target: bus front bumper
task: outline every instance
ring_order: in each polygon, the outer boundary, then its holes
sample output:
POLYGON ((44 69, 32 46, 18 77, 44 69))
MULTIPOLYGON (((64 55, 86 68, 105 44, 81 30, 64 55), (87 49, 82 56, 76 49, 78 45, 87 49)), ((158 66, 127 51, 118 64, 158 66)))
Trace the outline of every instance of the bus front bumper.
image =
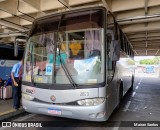
POLYGON ((65 105, 57 105, 53 104, 41 103, 33 101, 29 101, 24 99, 22 99, 23 109, 24 107, 25 111, 32 113, 42 114, 52 116, 65 117, 75 119, 85 120, 92 121, 106 121, 108 118, 108 114, 106 113, 107 109, 106 100, 101 104, 96 106, 83 106, 65 105))

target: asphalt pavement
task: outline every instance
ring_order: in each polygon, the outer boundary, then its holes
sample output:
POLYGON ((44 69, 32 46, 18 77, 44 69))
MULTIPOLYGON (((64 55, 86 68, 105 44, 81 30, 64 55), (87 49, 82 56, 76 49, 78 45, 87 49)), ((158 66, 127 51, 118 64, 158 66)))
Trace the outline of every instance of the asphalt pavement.
MULTIPOLYGON (((54 122, 58 122, 62 123, 58 127, 54 127, 54 129, 64 130, 75 130, 73 129, 79 130, 83 129, 84 130, 113 130, 160 130, 160 126, 158 127, 146 127, 142 126, 136 127, 129 127, 129 123, 144 123, 152 123, 150 122, 151 120, 153 124, 160 120, 160 79, 158 78, 146 78, 138 77, 136 78, 135 79, 134 86, 134 90, 129 92, 124 98, 120 106, 120 108, 115 110, 112 114, 108 121, 100 123, 93 122, 89 122, 76 120, 64 118, 54 117, 36 114, 29 114, 17 118, 13 118, 12 121, 21 121, 25 122, 29 121, 33 121, 37 122, 42 121, 54 122), (65 127, 66 123, 70 123, 70 125, 75 127, 65 127), (108 127, 109 122, 113 122, 112 127, 108 127), (75 123, 75 125, 71 124, 75 123), (126 127, 123 126, 128 126, 126 127)), ((47 127, 46 127, 44 128, 30 128, 30 129, 34 130, 45 129, 52 129, 47 127)), ((23 128, 1 128, 0 130, 2 129, 9 130, 13 129, 18 130, 23 128)))

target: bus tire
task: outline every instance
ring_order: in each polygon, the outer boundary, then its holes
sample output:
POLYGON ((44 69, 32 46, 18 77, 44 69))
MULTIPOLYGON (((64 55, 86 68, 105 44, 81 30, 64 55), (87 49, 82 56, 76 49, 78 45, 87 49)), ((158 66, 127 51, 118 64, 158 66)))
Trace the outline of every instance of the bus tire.
POLYGON ((121 107, 120 106, 120 104, 123 98, 123 83, 121 82, 119 90, 119 98, 118 96, 119 100, 117 108, 121 107))
POLYGON ((134 76, 132 76, 132 81, 130 90, 133 91, 134 90, 133 85, 134 87, 134 76))

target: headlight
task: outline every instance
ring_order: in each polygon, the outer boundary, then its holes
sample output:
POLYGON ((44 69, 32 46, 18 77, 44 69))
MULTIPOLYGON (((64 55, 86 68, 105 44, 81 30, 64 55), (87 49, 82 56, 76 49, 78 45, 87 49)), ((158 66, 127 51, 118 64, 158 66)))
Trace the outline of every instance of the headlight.
POLYGON ((93 99, 86 99, 77 101, 78 104, 82 106, 95 106, 100 104, 103 103, 105 98, 95 98, 93 99))
POLYGON ((34 97, 24 93, 22 93, 22 98, 26 99, 24 100, 29 100, 30 101, 34 99, 34 97))

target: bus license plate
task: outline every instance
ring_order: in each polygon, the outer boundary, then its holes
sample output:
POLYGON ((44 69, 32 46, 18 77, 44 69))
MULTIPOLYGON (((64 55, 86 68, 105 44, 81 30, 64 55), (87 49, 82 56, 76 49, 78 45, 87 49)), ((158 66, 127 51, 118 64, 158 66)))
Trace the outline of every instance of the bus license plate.
POLYGON ((48 108, 48 113, 50 114, 57 115, 61 115, 62 114, 61 110, 58 109, 48 108))

